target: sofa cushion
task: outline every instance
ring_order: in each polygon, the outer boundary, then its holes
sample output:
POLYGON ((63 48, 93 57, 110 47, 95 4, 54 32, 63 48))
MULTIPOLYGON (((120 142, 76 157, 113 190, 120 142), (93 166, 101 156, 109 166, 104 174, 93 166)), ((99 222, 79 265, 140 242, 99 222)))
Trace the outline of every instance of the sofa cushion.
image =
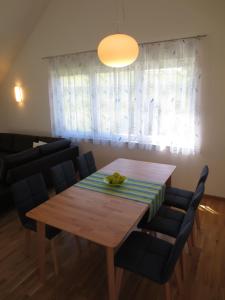
POLYGON ((0 158, 0 183, 3 181, 4 177, 3 178, 4 174, 4 162, 3 158, 0 158))
POLYGON ((37 148, 39 148, 42 155, 48 155, 55 152, 62 150, 69 147, 72 141, 64 139, 55 142, 46 144, 41 146, 37 148))
POLYGON ((0 213, 5 210, 11 208, 13 205, 13 201, 11 195, 11 191, 10 187, 5 185, 6 184, 0 183, 0 213))
POLYGON ((4 157, 8 155, 8 152, 0 152, 0 182, 4 181, 3 180, 4 170, 4 157))
POLYGON ((14 168, 23 164, 27 162, 29 162, 38 158, 41 156, 38 148, 34 149, 30 149, 17 153, 8 155, 2 159, 0 161, 0 177, 1 181, 5 181, 8 170, 14 168))
POLYGON ((32 148, 27 150, 19 152, 20 153, 11 154, 7 156, 4 158, 4 162, 7 166, 7 168, 13 168, 30 161, 38 158, 41 156, 38 148, 36 149, 35 149, 32 148))
POLYGON ((49 187, 52 183, 51 182, 51 176, 50 168, 64 161, 71 160, 72 160, 74 163, 76 158, 79 153, 78 146, 74 146, 66 148, 61 151, 56 152, 51 154, 51 155, 42 156, 36 160, 31 161, 27 163, 21 165, 15 168, 11 169, 7 172, 6 182, 7 184, 11 184, 32 175, 36 173, 41 173, 44 177, 46 183, 49 187))
POLYGON ((37 136, 37 140, 40 141, 48 143, 55 142, 63 139, 61 138, 53 137, 41 136, 37 136))
POLYGON ((0 152, 0 160, 4 158, 6 156, 10 154, 7 152, 0 152))
POLYGON ((13 152, 18 152, 23 151, 27 149, 32 148, 33 142, 35 142, 37 141, 37 137, 36 136, 28 135, 19 134, 15 134, 14 137, 13 148, 13 152))
POLYGON ((39 141, 37 142, 33 142, 33 148, 39 147, 39 146, 47 144, 45 143, 47 142, 39 141))
POLYGON ((6 133, 0 133, 0 150, 1 152, 5 152, 12 153, 13 152, 13 148, 14 134, 6 133))

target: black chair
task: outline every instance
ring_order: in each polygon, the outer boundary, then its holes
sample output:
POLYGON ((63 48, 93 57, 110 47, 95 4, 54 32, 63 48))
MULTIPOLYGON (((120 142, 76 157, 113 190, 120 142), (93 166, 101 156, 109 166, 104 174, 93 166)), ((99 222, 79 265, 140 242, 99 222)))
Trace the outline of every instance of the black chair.
MULTIPOLYGON (((37 206, 44 202, 48 200, 48 194, 46 186, 42 174, 35 174, 23 180, 17 182, 12 185, 11 189, 14 202, 16 208, 18 212, 19 218, 23 226, 26 230, 26 252, 29 256, 29 247, 30 245, 31 231, 37 232, 37 225, 35 220, 33 220, 26 216, 26 213, 37 206)), ((58 264, 56 255, 54 241, 54 237, 61 231, 51 226, 46 225, 46 229, 45 234, 46 238, 51 241, 51 246, 54 264, 55 273, 58 274, 58 264)))
POLYGON ((90 174, 91 174, 97 171, 97 170, 94 157, 92 152, 90 151, 84 154, 84 155, 87 162, 88 169, 90 174))
MULTIPOLYGON (((167 189, 166 187, 165 200, 164 205, 172 206, 186 211, 188 209, 193 196, 194 192, 177 188, 175 187, 168 187, 167 189)), ((209 169, 207 165, 205 165, 202 170, 196 187, 196 190, 200 183, 205 183, 207 179, 209 173, 209 169)))
POLYGON ((72 161, 66 161, 64 162, 59 164, 51 168, 51 172, 52 182, 54 187, 57 194, 68 188, 73 185, 77 182, 76 177, 76 175, 73 163, 72 161))
MULTIPOLYGON (((51 173, 52 181, 56 194, 60 193, 76 183, 77 182, 76 178, 76 174, 73 163, 72 161, 66 161, 64 162, 59 164, 51 168, 51 173)), ((76 235, 75 238, 79 251, 81 252, 81 243, 78 237, 76 235)))
POLYGON ((80 179, 83 179, 87 177, 93 173, 97 171, 97 170, 94 157, 92 152, 90 151, 78 157, 76 161, 77 161, 77 165, 80 177, 80 179))
MULTIPOLYGON (((200 183, 195 192, 192 198, 189 208, 185 214, 184 212, 172 209, 172 208, 162 205, 155 216, 150 222, 146 222, 147 216, 146 214, 143 219, 139 222, 138 227, 145 231, 149 232, 153 231, 154 232, 158 232, 176 238, 178 235, 181 228, 186 221, 190 214, 192 210, 196 211, 199 204, 204 194, 204 183, 200 183)), ((193 244, 194 240, 193 235, 191 235, 193 244)), ((193 215, 196 216, 196 214, 193 215)))
POLYGON ((131 234, 118 251, 115 257, 116 272, 117 276, 116 280, 117 290, 120 290, 122 275, 124 269, 150 279, 160 284, 165 284, 166 300, 171 299, 170 285, 169 281, 174 270, 178 285, 180 289, 179 276, 175 267, 178 260, 181 255, 182 251, 192 229, 194 217, 194 210, 192 209, 188 215, 186 221, 182 227, 178 235, 174 245, 168 242, 146 234, 142 232, 132 232, 131 234))
MULTIPOLYGON (((167 194, 166 192, 165 199, 165 200, 163 204, 168 206, 173 207, 187 211, 191 204, 194 196, 198 191, 199 186, 200 186, 204 185, 206 180, 208 176, 208 168, 207 166, 203 168, 202 176, 200 178, 196 189, 194 193, 193 192, 191 197, 183 197, 178 195, 172 194, 167 194)), ((196 210, 196 222, 198 230, 200 230, 200 219, 199 212, 200 211, 196 210)))
MULTIPOLYGON (((196 212, 199 204, 204 194, 204 183, 200 183, 197 189, 192 198, 192 201, 189 208, 186 213, 178 210, 175 210, 169 207, 162 205, 154 218, 150 222, 146 222, 147 216, 146 214, 143 219, 139 222, 138 227, 139 228, 146 232, 156 232, 164 234, 172 237, 177 238, 181 229, 189 219, 190 215, 192 215, 192 211, 196 212)), ((194 245, 194 234, 191 230, 191 240, 187 240, 189 251, 191 253, 192 246, 194 245)), ((181 267, 181 273, 183 279, 184 277, 184 259, 182 254, 180 259, 181 267)), ((194 213, 193 218, 197 217, 196 213, 194 213)))

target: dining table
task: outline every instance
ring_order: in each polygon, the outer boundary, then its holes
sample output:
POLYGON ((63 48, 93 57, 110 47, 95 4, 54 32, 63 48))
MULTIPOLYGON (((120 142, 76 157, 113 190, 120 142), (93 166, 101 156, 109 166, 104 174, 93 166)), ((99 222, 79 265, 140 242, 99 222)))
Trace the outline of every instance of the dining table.
POLYGON ((171 177, 176 167, 174 165, 148 162, 119 158, 99 170, 95 173, 60 193, 55 195, 45 202, 29 211, 26 216, 37 222, 38 253, 38 269, 41 282, 45 283, 45 261, 46 257, 45 244, 45 228, 46 224, 70 233, 78 237, 88 240, 104 247, 106 252, 107 277, 108 285, 108 300, 117 300, 115 265, 114 267, 114 255, 116 250, 122 243, 146 213, 151 210, 152 206, 155 202, 153 198, 161 196, 161 203, 163 199, 160 187, 171 184, 171 177), (127 177, 129 181, 120 189, 107 189, 106 184, 102 180, 103 177, 114 173, 115 171, 127 177), (149 186, 152 189, 151 198, 146 197, 149 186))

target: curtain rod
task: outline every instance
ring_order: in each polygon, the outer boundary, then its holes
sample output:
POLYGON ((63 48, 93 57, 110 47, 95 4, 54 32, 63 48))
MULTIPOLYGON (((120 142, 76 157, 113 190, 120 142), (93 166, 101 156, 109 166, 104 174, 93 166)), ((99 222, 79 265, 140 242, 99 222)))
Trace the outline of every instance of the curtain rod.
MULTIPOLYGON (((197 38, 195 39, 207 37, 207 36, 205 33, 204 35, 190 36, 189 37, 177 38, 172 39, 164 40, 149 42, 145 42, 139 43, 140 46, 149 44, 153 44, 167 42, 171 42, 179 40, 183 40, 197 38)), ((56 57, 61 57, 71 55, 77 54, 84 53, 96 52, 98 50, 89 50, 87 51, 81 51, 72 53, 68 53, 64 54, 50 56, 42 57, 43 61, 45 59, 48 59, 56 57)))

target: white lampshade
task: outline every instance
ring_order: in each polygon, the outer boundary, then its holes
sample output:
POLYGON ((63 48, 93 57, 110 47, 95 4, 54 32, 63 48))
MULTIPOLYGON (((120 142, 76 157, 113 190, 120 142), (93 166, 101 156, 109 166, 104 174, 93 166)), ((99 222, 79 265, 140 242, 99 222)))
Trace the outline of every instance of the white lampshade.
POLYGON ((101 62, 106 65, 111 67, 115 67, 118 68, 127 66, 131 64, 137 59, 139 52, 139 47, 136 41, 133 37, 130 36, 125 34, 114 34, 106 37, 99 43, 98 48, 98 56, 101 62))

